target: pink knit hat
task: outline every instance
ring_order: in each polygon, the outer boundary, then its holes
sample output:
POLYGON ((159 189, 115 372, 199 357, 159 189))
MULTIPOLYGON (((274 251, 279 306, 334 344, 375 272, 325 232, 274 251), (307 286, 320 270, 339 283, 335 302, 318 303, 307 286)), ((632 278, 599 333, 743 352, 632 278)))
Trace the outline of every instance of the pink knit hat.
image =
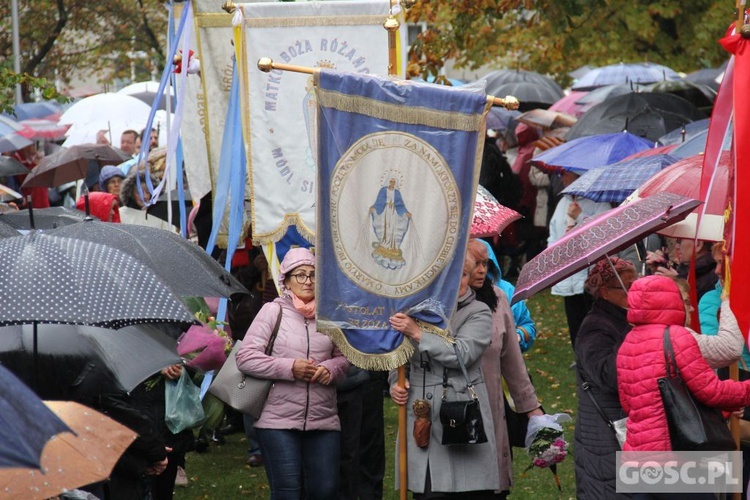
POLYGON ((314 254, 309 249, 301 247, 289 249, 280 265, 280 272, 278 280, 280 290, 283 294, 287 289, 284 283, 285 279, 287 273, 302 265, 309 265, 314 267, 316 262, 314 254))

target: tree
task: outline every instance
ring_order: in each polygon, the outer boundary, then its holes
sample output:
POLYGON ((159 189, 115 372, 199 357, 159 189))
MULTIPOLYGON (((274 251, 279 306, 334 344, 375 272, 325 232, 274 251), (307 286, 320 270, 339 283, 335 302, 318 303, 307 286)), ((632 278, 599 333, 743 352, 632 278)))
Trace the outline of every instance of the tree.
MULTIPOLYGON (((101 82, 110 82, 119 77, 128 76, 130 72, 131 54, 146 53, 148 58, 135 59, 137 76, 144 79, 150 72, 149 63, 155 64, 159 70, 164 67, 167 19, 168 13, 163 4, 156 0, 111 0, 107 2, 98 2, 86 0, 19 0, 19 14, 21 57, 21 73, 66 82, 78 72, 85 72, 86 76, 97 75, 101 82)), ((12 34, 10 2, 0 2, 0 59, 12 60, 12 34)), ((27 86, 23 92, 27 98, 29 91, 27 86)))
POLYGON ((0 65, 0 113, 14 114, 13 107, 15 103, 15 91, 16 85, 22 85, 32 89, 38 89, 45 100, 57 100, 60 102, 67 102, 67 98, 59 94, 52 83, 42 78, 36 78, 27 74, 19 74, 11 69, 9 63, 4 63, 0 65))
POLYGON ((635 0, 629 1, 603 0, 455 0, 448 2, 437 0, 420 0, 407 11, 407 20, 414 22, 426 22, 427 27, 410 50, 410 72, 437 76, 447 59, 453 59, 457 68, 477 69, 488 62, 499 67, 519 67, 553 75, 563 84, 568 83, 567 73, 585 64, 599 66, 619 62, 650 61, 688 72, 704 67, 717 66, 728 57, 717 42, 733 19, 732 5, 726 0, 635 0))

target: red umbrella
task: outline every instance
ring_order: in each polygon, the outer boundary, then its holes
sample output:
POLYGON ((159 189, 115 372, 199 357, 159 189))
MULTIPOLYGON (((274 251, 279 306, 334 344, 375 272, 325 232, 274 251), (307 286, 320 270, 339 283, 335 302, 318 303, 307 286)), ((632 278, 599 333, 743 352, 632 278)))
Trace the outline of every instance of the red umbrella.
POLYGON ((719 159, 708 196, 703 201, 700 191, 704 155, 695 155, 676 162, 653 176, 640 187, 637 192, 637 197, 644 198, 655 193, 666 192, 677 194, 705 202, 705 206, 696 210, 681 222, 672 226, 659 230, 660 234, 678 238, 695 238, 698 215, 699 210, 704 210, 697 236, 698 240, 719 241, 723 240, 724 216, 729 186, 729 171, 731 163, 731 151, 723 151, 719 159))
POLYGON ((589 92, 579 91, 572 91, 567 95, 560 99, 549 107, 548 109, 552 111, 556 111, 568 114, 578 118, 584 114, 588 106, 579 104, 576 102, 589 92))
POLYGON ((627 205, 622 205, 599 215, 570 231, 562 238, 550 246, 524 265, 519 275, 512 301, 514 303, 527 298, 533 294, 555 284, 604 257, 614 254, 650 234, 685 218, 689 212, 698 206, 700 202, 677 194, 662 192, 642 199, 627 205))
POLYGON ((623 161, 649 156, 663 154, 668 154, 677 147, 680 145, 675 144, 674 145, 662 146, 651 148, 646 149, 635 153, 627 157, 623 161))
POLYGON ((474 214, 472 222, 470 236, 473 237, 482 237, 495 236, 499 234, 511 223, 522 218, 522 215, 515 211, 500 204, 483 186, 478 185, 474 206, 474 214))
POLYGON ((30 140, 40 140, 45 139, 54 140, 64 138, 65 134, 71 125, 68 124, 64 125, 59 124, 55 121, 44 119, 29 119, 18 122, 27 128, 18 133, 30 140))

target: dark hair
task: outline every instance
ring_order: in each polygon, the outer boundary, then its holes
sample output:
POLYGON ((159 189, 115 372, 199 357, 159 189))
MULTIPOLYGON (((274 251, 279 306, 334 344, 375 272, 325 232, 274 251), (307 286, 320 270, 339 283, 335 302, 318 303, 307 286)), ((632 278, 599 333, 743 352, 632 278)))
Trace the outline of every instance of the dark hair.
POLYGON ((479 289, 475 289, 476 299, 484 303, 494 312, 497 308, 499 300, 494 290, 494 288, 490 279, 486 277, 482 285, 479 289))
POLYGON ((491 280, 493 284, 494 283, 499 281, 502 277, 502 273, 501 271, 492 259, 488 259, 487 270, 487 278, 491 280))
POLYGON ((130 129, 123 131, 121 135, 130 134, 131 134, 134 136, 134 140, 140 137, 137 131, 130 129))

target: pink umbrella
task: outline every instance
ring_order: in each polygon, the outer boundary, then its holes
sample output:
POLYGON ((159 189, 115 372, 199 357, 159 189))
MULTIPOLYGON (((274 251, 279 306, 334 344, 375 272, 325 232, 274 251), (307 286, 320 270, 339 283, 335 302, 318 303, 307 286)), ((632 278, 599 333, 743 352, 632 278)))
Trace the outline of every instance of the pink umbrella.
POLYGON ((520 301, 546 288, 587 267, 601 258, 614 254, 650 234, 685 218, 687 214, 698 206, 700 202, 677 194, 662 192, 644 198, 634 203, 617 207, 589 220, 575 228, 524 265, 519 275, 511 304, 520 301))
POLYGON ((474 213, 470 235, 472 237, 485 237, 498 235, 511 223, 522 218, 522 215, 515 211, 500 204, 483 186, 478 185, 474 206, 474 213))
POLYGON ((40 140, 44 139, 53 140, 64 138, 65 134, 71 125, 67 124, 63 125, 59 124, 55 121, 44 119, 26 119, 18 123, 26 128, 18 134, 32 140, 40 140))
MULTIPOLYGON (((710 241, 720 241, 724 238, 723 234, 724 224, 724 211, 726 207, 729 185, 729 172, 731 164, 731 151, 722 151, 713 178, 709 194, 705 200, 701 200, 700 188, 703 165, 703 154, 695 155, 676 162, 653 176, 640 187, 632 199, 644 198, 655 193, 666 192, 677 194, 706 202, 705 206, 700 209, 704 211, 697 232, 697 238, 710 241)), ((660 234, 677 238, 695 238, 699 209, 694 212, 688 215, 683 222, 659 230, 660 234)))
POLYGON ((651 148, 646 149, 635 153, 629 156, 622 161, 624 161, 655 155, 664 154, 668 154, 673 150, 679 145, 669 145, 667 146, 662 146, 651 148))
POLYGON ((583 91, 571 91, 569 94, 552 104, 548 109, 552 111, 557 111, 571 115, 577 118, 583 115, 588 107, 585 105, 581 105, 576 102, 588 93, 583 91))

